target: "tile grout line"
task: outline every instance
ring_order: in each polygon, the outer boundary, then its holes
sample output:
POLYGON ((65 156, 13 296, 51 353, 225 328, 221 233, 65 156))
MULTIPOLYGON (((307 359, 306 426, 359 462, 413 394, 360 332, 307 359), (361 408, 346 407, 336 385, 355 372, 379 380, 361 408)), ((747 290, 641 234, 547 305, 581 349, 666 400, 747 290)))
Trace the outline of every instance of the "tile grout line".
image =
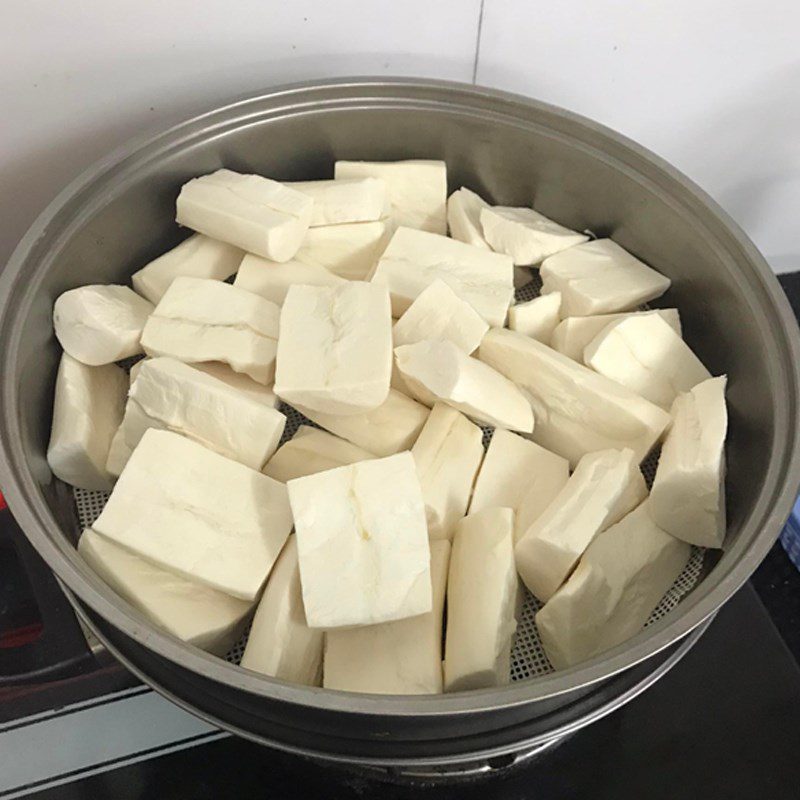
POLYGON ((477 76, 478 72, 480 51, 484 10, 485 0, 481 0, 480 5, 476 37, 475 52, 473 65, 472 80, 473 85, 476 84, 477 76))

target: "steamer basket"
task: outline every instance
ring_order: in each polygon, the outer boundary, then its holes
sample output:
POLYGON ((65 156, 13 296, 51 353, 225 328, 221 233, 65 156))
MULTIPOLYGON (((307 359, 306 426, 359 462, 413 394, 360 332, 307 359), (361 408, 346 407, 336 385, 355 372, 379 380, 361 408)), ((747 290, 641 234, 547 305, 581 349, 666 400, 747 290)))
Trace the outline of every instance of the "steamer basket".
MULTIPOLYGON (((284 748, 348 762, 401 765, 441 765, 506 753, 550 741, 626 700, 665 671, 692 642, 676 643, 708 618, 747 579, 775 540, 797 494, 800 472, 797 441, 799 345, 795 321, 775 277, 749 241, 710 199, 664 162, 616 134, 568 112, 511 95, 455 84, 427 81, 346 81, 284 88, 216 110, 128 148, 97 165, 58 196, 23 239, 0 278, 0 484, 19 523, 98 634, 125 663, 163 693, 198 714, 243 735, 284 748), (612 238, 673 279, 673 287, 658 303, 680 308, 686 339, 714 374, 729 374, 728 535, 723 553, 695 551, 689 566, 639 636, 584 664, 555 674, 544 657, 532 620, 535 600, 527 598, 508 687, 436 697, 389 697, 342 693, 286 684, 237 668, 238 648, 223 662, 158 631, 104 585, 78 557, 74 547, 80 528, 101 509, 104 495, 76 491, 51 478, 45 459, 58 348, 52 332, 51 307, 59 293, 85 283, 127 282, 132 271, 182 239, 173 222, 176 191, 186 179, 224 166, 290 181, 330 176, 335 158, 385 160, 417 157, 446 159, 451 190, 465 184, 503 205, 529 205, 573 228, 612 238)), ((538 291, 535 281, 521 291, 529 298, 538 291)))

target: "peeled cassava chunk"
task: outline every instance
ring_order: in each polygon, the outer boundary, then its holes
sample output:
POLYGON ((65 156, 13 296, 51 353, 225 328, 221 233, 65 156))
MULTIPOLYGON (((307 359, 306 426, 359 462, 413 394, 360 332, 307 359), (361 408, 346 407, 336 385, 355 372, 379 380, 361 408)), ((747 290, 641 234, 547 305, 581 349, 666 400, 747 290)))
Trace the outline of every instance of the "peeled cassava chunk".
POLYGON ((631 310, 662 295, 669 287, 671 282, 667 277, 652 269, 610 239, 600 239, 581 244, 545 259, 540 270, 544 294, 559 290, 562 295, 562 317, 583 316, 625 311, 631 310))
POLYGON ((589 343, 605 328, 611 323, 628 316, 655 314, 661 316, 675 331, 679 336, 682 334, 679 314, 677 309, 672 308, 650 311, 632 312, 617 314, 594 315, 579 317, 575 316, 564 319, 557 324, 549 343, 551 347, 576 361, 583 363, 584 350, 589 343))
POLYGON ((527 432, 533 431, 534 422, 529 403, 512 382, 486 364, 468 356, 453 343, 446 340, 426 340, 413 344, 395 348, 397 366, 406 384, 422 402, 432 406, 437 401, 441 401, 489 425, 527 432))
POLYGON ((640 315, 617 320, 602 330, 584 350, 584 362, 594 370, 625 386, 668 411, 678 393, 689 390, 699 383, 711 377, 707 369, 673 328, 658 315, 640 315))
POLYGON ((360 414, 340 415, 322 413, 298 405, 298 410, 309 419, 332 433, 378 456, 387 456, 401 451, 410 449, 416 440, 429 414, 429 409, 406 395, 390 388, 386 401, 376 408, 360 414))
POLYGON ((307 264, 294 260, 282 263, 267 260, 248 253, 242 261, 233 284, 236 287, 256 294, 282 307, 289 288, 296 284, 319 286, 341 286, 345 281, 322 266, 307 264))
MULTIPOLYGON (((225 456, 258 470, 276 450, 286 423, 286 417, 271 406, 253 398, 211 375, 171 358, 159 357, 146 360, 130 391, 120 432, 129 453, 134 450, 146 430, 152 427, 170 430, 183 435, 225 456)), ((117 476, 125 466, 126 460, 108 467, 117 476)))
POLYGON ((280 312, 279 306, 244 290, 218 281, 192 278, 177 278, 171 285, 147 322, 142 337, 143 349, 150 356, 169 356, 188 363, 215 361, 225 362, 233 369, 264 385, 270 383, 274 375, 280 312))
POLYGON ((493 507, 509 507, 515 511, 515 542, 547 507, 566 483, 569 477, 569 464, 567 460, 520 436, 498 428, 493 434, 475 484, 469 509, 471 513, 493 507))
POLYGON ((545 603, 558 590, 596 535, 619 520, 642 501, 648 493, 633 451, 627 450, 609 450, 588 454, 581 459, 572 475, 547 508, 523 534, 515 549, 517 569, 526 586, 536 597, 545 603))
POLYGON ((395 324, 393 330, 394 347, 414 343, 427 339, 448 339, 469 355, 476 350, 489 327, 480 315, 466 302, 457 296, 447 284, 440 280, 435 280, 415 299, 408 309, 395 324))
POLYGON ((347 691, 385 694, 433 694, 442 692, 442 644, 443 610, 451 544, 444 540, 431 542, 432 610, 426 613, 396 621, 344 630, 332 630, 325 633, 324 678, 325 688, 347 691))
POLYGON ((616 524, 599 534, 589 546, 571 576, 536 615, 536 624, 547 656, 555 669, 562 669, 586 660, 623 642, 641 630, 660 601, 687 564, 690 554, 689 546, 666 533, 654 523, 648 510, 649 502, 645 501, 616 524))
POLYGON ((464 518, 459 524, 453 541, 447 591, 447 619, 444 670, 444 687, 447 692, 486 688, 507 684, 510 679, 510 656, 516 625, 515 611, 517 605, 518 581, 514 564, 513 540, 514 514, 509 508, 490 508, 464 518))
POLYGON ((47 453, 47 462, 56 477, 76 487, 89 490, 111 490, 114 480, 105 467, 113 437, 122 419, 128 382, 123 370, 114 364, 97 367, 89 367, 64 353, 61 358, 56 378, 52 428, 47 453))
POLYGON ((289 481, 287 486, 296 529, 304 607, 309 626, 326 629, 375 624, 426 613, 432 609, 430 556, 422 495, 412 456, 407 452, 384 458, 361 462, 289 481))
POLYGON ((252 607, 252 602, 236 598, 157 566, 144 559, 88 528, 83 531, 78 543, 78 552, 95 572, 119 595, 147 617, 155 625, 180 639, 217 655, 224 656, 243 632, 247 614, 252 607))
POLYGON ((639 460, 644 459, 670 422, 669 416, 664 410, 640 397, 628 389, 538 342, 513 331, 493 329, 486 334, 479 350, 479 358, 516 383, 525 393, 534 411, 536 426, 531 438, 540 445, 566 458, 574 465, 584 454, 599 450, 631 448, 639 460))
POLYGON ((375 409, 387 399, 392 363, 392 335, 389 297, 385 287, 363 282, 350 282, 338 287, 326 287, 297 285, 290 288, 281 312, 274 392, 286 402, 329 414, 357 414, 375 409))
POLYGON ((176 221, 200 233, 269 259, 282 262, 291 259, 300 247, 308 230, 313 210, 313 200, 305 194, 280 183, 257 175, 248 175, 221 169, 213 173, 193 179, 183 185, 176 204, 176 221))
POLYGON ((447 219, 450 236, 454 239, 484 249, 490 249, 484 237, 480 219, 482 209, 491 207, 481 197, 467 188, 463 187, 449 195, 447 203, 447 219))
POLYGON ((686 393, 678 395, 672 407, 673 422, 662 449, 649 503, 650 514, 659 526, 676 537, 692 544, 708 547, 721 547, 725 536, 726 524, 724 484, 725 480, 725 463, 724 446, 727 427, 727 413, 725 399, 726 378, 722 376, 703 381, 686 393))
POLYGON ((53 323, 56 336, 65 351, 75 359, 90 366, 105 365, 142 353, 140 342, 142 331, 148 318, 154 309, 153 305, 126 286, 108 285, 86 285, 63 293, 56 301, 53 312, 53 323))
POLYGON ((226 458, 184 437, 170 431, 151 429, 146 431, 123 471, 105 507, 93 526, 97 532, 157 565, 244 600, 254 600, 290 532, 292 518, 285 486, 239 463, 226 458))
POLYGON ((350 179, 377 178, 385 181, 389 206, 387 210, 395 224, 441 234, 446 234, 446 213, 447 179, 445 162, 433 160, 409 160, 392 162, 336 161, 334 171, 335 180, 350 179))
POLYGON ((540 263, 547 257, 587 241, 589 237, 560 225, 531 208, 494 206, 485 208, 480 211, 480 220, 485 240, 494 251, 504 253, 512 257, 515 265, 535 265, 540 263))
POLYGON ((327 226, 378 220, 385 215, 388 200, 386 183, 382 178, 367 177, 350 179, 290 182, 285 185, 310 197, 314 201, 310 227, 327 226))
POLYGON ((194 234, 169 251, 155 259, 133 274, 131 279, 133 287, 138 293, 154 304, 158 303, 175 278, 180 277, 193 277, 224 281, 236 272, 245 254, 242 250, 229 244, 198 234, 194 234))
POLYGON ((317 686, 321 683, 323 632, 309 627, 306 621, 303 604, 297 552, 296 535, 290 535, 270 574, 251 626, 241 663, 242 667, 270 676, 295 683, 317 686))
POLYGON ((508 327, 513 330, 549 345, 554 331, 559 321, 559 315, 561 303, 561 292, 552 292, 529 301, 512 305, 509 311, 508 327))
POLYGON ((433 408, 412 450, 422 488, 426 511, 429 537, 433 539, 451 539, 456 525, 466 513, 473 484, 484 454, 481 429, 456 410, 442 403, 436 403, 433 408))
POLYGON ((437 279, 442 280, 463 300, 470 304, 489 325, 502 326, 513 298, 513 266, 510 257, 492 252, 431 233, 400 227, 393 235, 376 268, 372 281, 387 286, 391 294, 393 316, 401 317, 417 297, 437 279))
POLYGON ((262 472, 278 481, 285 482, 300 477, 371 459, 374 455, 361 448, 330 433, 305 425, 300 425, 292 439, 281 446, 264 467, 262 472))

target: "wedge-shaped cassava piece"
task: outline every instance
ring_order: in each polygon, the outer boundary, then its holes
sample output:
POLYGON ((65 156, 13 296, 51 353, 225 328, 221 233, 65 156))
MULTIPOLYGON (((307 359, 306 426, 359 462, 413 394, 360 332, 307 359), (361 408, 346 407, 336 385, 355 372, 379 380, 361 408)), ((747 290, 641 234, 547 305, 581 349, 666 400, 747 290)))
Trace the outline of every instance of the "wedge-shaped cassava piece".
POLYGON ((609 450, 588 454, 581 459, 572 475, 547 508, 522 535, 515 548, 517 570, 529 590, 543 602, 548 601, 566 579, 586 549, 598 533, 615 523, 645 499, 647 490, 634 453, 627 450, 609 450))
POLYGON ((101 534, 158 565, 236 597, 247 600, 254 600, 291 530, 292 517, 284 485, 173 432, 151 429, 146 431, 127 464, 94 528, 101 534))
POLYGON ((348 280, 367 280, 372 274, 380 256, 385 248, 393 229, 387 221, 367 222, 325 226, 310 229, 306 235, 300 248, 292 260, 314 267, 321 267, 338 276, 348 280))
POLYGON ((535 425, 530 404, 513 383, 488 365, 467 355, 449 340, 425 340, 414 344, 395 348, 396 363, 405 383, 421 401, 428 405, 441 401, 486 424, 530 433, 535 425))
POLYGON ((327 414, 298 406, 298 410, 308 418, 328 431, 378 456, 386 456, 410 449, 416 440, 429 414, 429 408, 400 392, 390 388, 386 401, 376 408, 360 414, 340 415, 327 414))
POLYGON ((441 279, 463 300, 470 304, 487 323, 494 326, 502 326, 513 298, 513 266, 510 257, 495 253, 438 235, 401 227, 393 235, 376 268, 372 281, 387 286, 391 294, 393 315, 400 318, 423 290, 436 280, 441 279))
POLYGON ((444 671, 444 689, 449 692, 485 688, 507 684, 510 680, 510 657, 516 625, 515 613, 517 605, 518 581, 514 563, 513 541, 514 515, 509 508, 490 508, 464 518, 458 525, 452 545, 447 595, 447 617, 444 671))
POLYGON ((337 286, 345 283, 344 279, 332 273, 322 266, 302 263, 295 259, 282 263, 267 260, 251 254, 246 254, 242 261, 233 284, 234 286, 256 294, 280 306, 284 303, 287 292, 291 286, 297 284, 317 286, 337 286))
POLYGON ((287 486, 296 529, 304 605, 308 624, 312 627, 325 629, 375 624, 426 613, 432 609, 430 555, 422 493, 411 453, 406 452, 385 458, 366 461, 289 481, 287 486))
MULTIPOLYGON (((228 365, 221 362, 198 362, 192 364, 192 367, 217 379, 224 382, 232 388, 263 404, 274 408, 277 406, 278 400, 272 389, 251 379, 246 375, 233 371, 228 365)), ((129 375, 130 386, 132 386, 142 367, 150 358, 144 358, 137 362, 130 368, 129 375)))
MULTIPOLYGON (((260 469, 277 448, 286 423, 286 417, 273 407, 200 370, 171 358, 157 357, 145 361, 130 391, 120 431, 130 452, 136 447, 146 429, 155 427, 179 433, 225 456, 255 469, 260 469)), ((125 467, 117 464, 116 475, 125 467)))
POLYGON ((664 410, 640 397, 628 389, 538 342, 513 331, 493 329, 484 338, 478 353, 481 359, 513 381, 525 392, 533 408, 536 424, 532 437, 535 442, 568 459, 573 466, 586 453, 611 448, 631 448, 639 461, 644 458, 669 424, 670 418, 664 410))
POLYGON ((290 535, 270 574, 264 591, 255 614, 241 662, 241 666, 272 677, 295 683, 318 686, 321 682, 322 664, 323 632, 308 626, 303 605, 297 550, 296 535, 290 535))
POLYGON ((291 259, 300 247, 308 230, 313 210, 313 201, 309 196, 278 182, 256 175, 239 174, 224 168, 213 173, 191 180, 182 187, 176 203, 177 210, 176 221, 200 233, 272 260, 282 262, 291 259))
POLYGON ((392 363, 392 335, 389 297, 385 287, 363 282, 349 282, 339 287, 326 287, 297 285, 290 288, 281 312, 275 383, 275 393, 285 401, 328 414, 357 414, 375 409, 387 399, 392 363))
POLYGON ((273 408, 277 407, 278 399, 271 388, 255 381, 246 375, 234 371, 224 362, 195 362, 192 367, 225 383, 232 388, 254 400, 273 408))
POLYGON ((148 318, 154 309, 153 305, 126 286, 110 285, 86 285, 68 291, 60 295, 53 306, 53 321, 55 334, 64 351, 79 361, 90 366, 105 365, 142 353, 140 342, 142 331, 148 318))
POLYGON ((311 227, 337 225, 378 220, 385 215, 388 203, 386 182, 382 178, 366 177, 350 179, 330 180, 320 180, 286 183, 285 185, 310 197, 313 201, 313 208, 311 218, 311 227))
POLYGON ((662 448, 649 504, 649 510, 658 525, 673 535, 689 543, 707 547, 722 547, 726 530, 725 495, 725 461, 724 446, 727 427, 727 412, 725 398, 726 377, 722 376, 705 381, 697 385, 690 391, 677 397, 672 408, 673 422, 662 448))
POLYGON ((660 529, 653 521, 647 509, 649 502, 645 501, 616 524, 599 534, 589 546, 572 575, 536 615, 536 623, 545 651, 555 669, 562 669, 584 661, 623 642, 641 630, 660 601, 687 564, 690 554, 689 546, 660 529))
POLYGON ((666 410, 670 408, 678 393, 687 391, 712 376, 691 349, 674 329, 657 314, 629 316, 613 322, 602 330, 584 350, 584 362, 594 370, 623 385, 666 410))
POLYGON ((484 237, 493 250, 511 256, 515 265, 535 265, 540 263, 547 257, 587 241, 589 237, 558 224, 531 208, 494 206, 482 209, 480 213, 480 220, 484 237))
POLYGON ((432 160, 409 160, 392 162, 336 161, 334 175, 337 180, 348 179, 378 178, 385 181, 389 205, 387 209, 395 224, 441 234, 446 234, 446 212, 447 178, 445 161, 432 160))
POLYGON ((463 187, 450 195, 447 202, 447 219, 450 236, 454 239, 484 249, 490 249, 484 237, 480 219, 482 209, 491 207, 481 197, 467 188, 463 187))
POLYGON ((281 446, 263 468, 264 474, 282 482, 374 458, 373 454, 347 441, 327 432, 305 425, 301 425, 290 440, 281 446))
POLYGON ((450 552, 450 542, 443 540, 430 543, 431 559, 432 608, 429 612, 397 621, 345 630, 335 630, 325 633, 324 678, 325 688, 347 691, 386 694, 433 694, 442 692, 442 645, 443 611, 450 552))
POLYGON ((508 327, 511 329, 549 345, 554 331, 559 322, 559 315, 561 303, 561 292, 553 292, 513 306, 509 310, 508 327))
POLYGON ((448 339, 469 355, 476 350, 489 327, 483 318, 467 302, 463 300, 444 282, 437 279, 421 292, 408 309, 395 324, 393 330, 394 347, 411 344, 427 339, 448 339))
POLYGON ((411 451, 416 464, 425 503, 429 538, 434 539, 451 539, 456 525, 466 513, 473 485, 484 454, 482 443, 482 430, 458 411, 442 403, 436 403, 433 408, 418 438, 411 451))
POLYGON ((110 490, 114 479, 105 467, 113 437, 122 420, 128 383, 124 370, 113 364, 99 367, 90 367, 63 353, 57 373, 51 433, 47 453, 47 462, 56 477, 76 487, 89 490, 110 490))
POLYGON ((246 374, 254 380, 265 385, 271 382, 274 374, 280 313, 278 306, 252 293, 219 281, 181 277, 173 282, 149 319, 142 336, 142 344, 146 353, 152 356, 169 356, 188 363, 211 361, 225 361, 234 371, 246 374))
POLYGON ((557 324, 550 341, 550 347, 583 364, 584 349, 605 327, 612 323, 627 316, 635 316, 653 314, 661 316, 675 331, 678 335, 682 335, 681 324, 678 309, 671 308, 650 311, 568 317, 557 324))
POLYGON ((567 460, 520 436, 498 428, 494 432, 475 484, 469 508, 470 514, 492 507, 509 507, 515 511, 515 542, 552 501, 569 479, 569 464, 567 460))
POLYGON ((236 272, 245 254, 242 250, 227 243, 199 234, 194 234, 169 251, 155 259, 133 274, 131 279, 133 287, 138 293, 154 304, 158 303, 175 278, 180 277, 193 277, 224 281, 236 272))
POLYGON ((604 314, 631 310, 662 295, 670 287, 670 279, 652 269, 610 239, 600 239, 581 244, 545 259, 540 270, 543 283, 543 294, 559 290, 562 294, 562 317, 604 314))
POLYGON ((78 552, 95 572, 119 595, 143 614, 158 627, 182 640, 223 657, 243 632, 247 615, 252 607, 252 602, 236 598, 157 566, 124 548, 89 528, 83 531, 78 543, 78 552))

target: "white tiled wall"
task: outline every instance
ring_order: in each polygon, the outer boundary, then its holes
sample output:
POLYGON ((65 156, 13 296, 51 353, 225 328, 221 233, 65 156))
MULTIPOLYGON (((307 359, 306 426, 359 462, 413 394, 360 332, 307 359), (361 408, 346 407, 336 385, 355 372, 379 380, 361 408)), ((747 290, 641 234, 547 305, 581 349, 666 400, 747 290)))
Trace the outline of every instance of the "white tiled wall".
POLYGON ((794 0, 702 0, 562 0, 556 3, 525 0, 311 0, 279 3, 273 0, 0 0, 0 259, 6 257, 31 220, 57 190, 92 161, 134 134, 157 128, 233 96, 295 79, 352 74, 417 75, 472 81, 520 92, 581 112, 631 136, 673 162, 715 196, 747 230, 778 271, 800 268, 800 235, 796 221, 800 200, 800 5, 794 0))

